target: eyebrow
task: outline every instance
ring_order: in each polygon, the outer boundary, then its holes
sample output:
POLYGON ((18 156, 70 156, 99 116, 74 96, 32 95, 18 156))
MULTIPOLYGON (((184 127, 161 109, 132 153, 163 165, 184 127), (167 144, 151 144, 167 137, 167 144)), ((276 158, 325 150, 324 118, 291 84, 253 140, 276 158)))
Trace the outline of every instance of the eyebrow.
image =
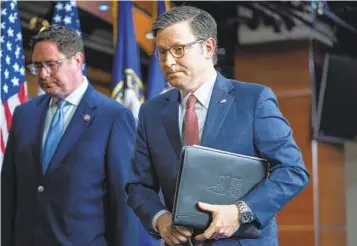
POLYGON ((58 60, 47 60, 43 61, 33 61, 30 63, 36 63, 34 64, 38 63, 36 64, 41 63, 46 63, 51 62, 55 62, 58 60))
POLYGON ((178 46, 176 45, 181 46, 185 45, 186 44, 175 43, 171 45, 167 48, 163 47, 164 46, 157 45, 157 48, 164 49, 168 49, 174 46, 178 46))

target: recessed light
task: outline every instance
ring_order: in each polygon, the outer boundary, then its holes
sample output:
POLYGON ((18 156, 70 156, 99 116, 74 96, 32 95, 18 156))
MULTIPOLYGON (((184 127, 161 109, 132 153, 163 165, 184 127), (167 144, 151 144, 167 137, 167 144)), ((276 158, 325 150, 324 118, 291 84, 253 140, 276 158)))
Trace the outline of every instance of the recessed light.
POLYGON ((100 4, 98 7, 99 10, 102 11, 108 11, 110 8, 108 4, 100 4))
POLYGON ((154 39, 154 36, 152 32, 148 33, 146 35, 147 40, 148 39, 154 39))

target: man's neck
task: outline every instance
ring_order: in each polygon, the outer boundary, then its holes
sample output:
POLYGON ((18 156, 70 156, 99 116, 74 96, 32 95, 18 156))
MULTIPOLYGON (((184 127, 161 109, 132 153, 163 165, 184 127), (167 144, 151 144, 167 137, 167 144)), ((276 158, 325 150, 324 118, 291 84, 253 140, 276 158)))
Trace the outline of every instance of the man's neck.
POLYGON ((73 89, 65 94, 55 96, 59 99, 65 99, 67 97, 77 89, 84 83, 85 79, 85 76, 84 78, 83 74, 81 74, 75 77, 73 77, 73 80, 76 84, 76 86, 72 88, 73 89))
POLYGON ((212 68, 207 69, 207 71, 200 76, 200 80, 195 83, 195 86, 189 91, 187 91, 193 93, 199 88, 206 82, 215 75, 216 71, 212 65, 212 68))

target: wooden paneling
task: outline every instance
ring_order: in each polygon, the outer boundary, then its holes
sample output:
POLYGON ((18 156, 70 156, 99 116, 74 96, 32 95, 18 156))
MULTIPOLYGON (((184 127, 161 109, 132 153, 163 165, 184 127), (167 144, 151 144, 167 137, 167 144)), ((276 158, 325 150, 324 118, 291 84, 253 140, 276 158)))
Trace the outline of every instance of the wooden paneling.
MULTIPOLYGON (((238 47, 235 72, 236 79, 244 81, 260 83, 271 87, 277 96, 280 109, 289 122, 293 130, 295 139, 302 152, 305 163, 311 175, 311 179, 306 189, 294 199, 278 214, 279 236, 280 246, 303 245, 314 246, 314 234, 316 229, 314 224, 313 185, 311 137, 310 133, 311 111, 311 96, 308 60, 308 50, 306 42, 292 42, 288 43, 257 45, 249 47, 238 47)), ((345 204, 343 175, 344 171, 343 162, 343 150, 326 144, 318 144, 319 187, 320 235, 320 246, 345 245, 345 204), (339 239, 332 239, 335 235, 339 239)))
POLYGON ((343 149, 326 144, 321 143, 318 148, 319 168, 319 198, 320 220, 320 238, 322 246, 342 246, 346 245, 346 213, 344 167, 344 156, 343 149))
POLYGON ((36 97, 34 96, 38 95, 38 86, 37 77, 32 75, 26 69, 26 76, 28 92, 28 96, 31 98, 36 97))
POLYGON ((282 246, 310 246, 314 245, 314 228, 295 228, 291 230, 284 230, 281 228, 279 228, 279 245, 282 246), (298 231, 299 233, 296 232, 298 231))
MULTIPOLYGON (((113 1, 93 1, 81 0, 77 0, 77 6, 82 9, 106 21, 109 23, 112 23, 112 9, 113 1), (109 9, 106 11, 101 11, 99 8, 100 5, 108 5, 109 9)), ((140 8, 150 16, 151 16, 153 11, 154 5, 154 1, 133 1, 134 5, 134 6, 138 6, 140 8)))
POLYGON ((340 148, 336 147, 326 144, 319 144, 318 154, 319 160, 319 177, 320 209, 321 223, 321 227, 337 226, 341 227, 346 225, 345 203, 340 201, 345 201, 345 197, 344 162, 344 156, 343 152, 340 148))
MULTIPOLYGON (((292 96, 278 99, 279 101, 280 108, 283 114, 288 120, 293 130, 293 134, 296 141, 303 154, 304 161, 310 173, 312 172, 312 163, 311 146, 309 136, 305 133, 308 133, 310 128, 309 119, 300 115, 306 114, 307 110, 310 106, 310 99, 309 95, 304 95, 302 96, 292 96)), ((278 216, 279 224, 283 226, 292 224, 297 225, 313 226, 314 221, 313 218, 313 189, 312 182, 309 182, 308 187, 299 195, 290 202, 278 216)))
POLYGON ((102 83, 103 85, 107 85, 111 83, 111 74, 104 71, 100 69, 97 69, 93 67, 87 65, 87 74, 88 78, 89 78, 97 83, 102 83))
POLYGON ((146 35, 151 32, 151 27, 153 22, 152 18, 148 16, 144 13, 138 9, 134 8, 133 13, 133 17, 135 21, 134 20, 136 38, 141 48, 142 48, 150 55, 151 55, 153 51, 154 43, 153 39, 147 39, 146 35))
POLYGON ((290 92, 303 91, 310 88, 307 53, 306 46, 301 44, 287 45, 282 44, 280 45, 269 45, 266 49, 253 47, 245 48, 238 48, 238 52, 236 60, 236 77, 240 80, 259 83, 266 85, 272 88, 276 94, 290 92))
POLYGON ((145 11, 150 14, 154 13, 153 12, 154 6, 155 8, 156 6, 155 1, 133 1, 134 4, 138 6, 145 11), (155 3, 155 6, 154 5, 155 3))
POLYGON ((347 245, 346 242, 346 229, 344 228, 340 229, 333 229, 329 230, 329 229, 323 230, 322 229, 320 234, 321 236, 321 244, 319 245, 326 246, 343 246, 347 245))
MULTIPOLYGON (((149 54, 153 53, 152 52, 154 43, 152 39, 147 39, 146 35, 151 32, 151 28, 153 21, 151 16, 153 8, 153 1, 135 1, 133 3, 145 11, 143 11, 138 8, 133 7, 133 14, 135 30, 136 38, 139 45, 142 48, 149 54)), ((78 7, 112 24, 113 20, 113 9, 112 1, 77 1, 78 7), (100 11, 98 7, 102 4, 106 4, 110 7, 108 11, 100 11)))
POLYGON ((112 22, 112 11, 111 7, 112 5, 112 1, 91 1, 81 0, 77 0, 77 6, 82 9, 110 23, 112 22), (98 7, 102 4, 108 5, 110 9, 106 11, 101 11, 98 7))

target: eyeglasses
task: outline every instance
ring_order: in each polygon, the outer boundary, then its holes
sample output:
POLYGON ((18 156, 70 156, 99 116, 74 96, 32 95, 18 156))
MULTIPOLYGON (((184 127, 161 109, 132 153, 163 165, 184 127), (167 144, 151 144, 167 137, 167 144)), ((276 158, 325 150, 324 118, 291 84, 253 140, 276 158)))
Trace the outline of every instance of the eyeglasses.
POLYGON ((61 62, 73 56, 75 54, 72 54, 65 57, 55 61, 51 61, 37 62, 31 63, 25 66, 27 66, 27 67, 33 75, 38 75, 43 67, 45 68, 46 72, 51 73, 55 73, 58 69, 59 66, 61 62))
POLYGON ((171 55, 175 58, 180 58, 184 56, 185 52, 185 48, 193 45, 199 42, 205 41, 201 39, 198 40, 186 44, 178 45, 174 45, 167 49, 158 48, 155 50, 155 54, 160 61, 161 59, 161 61, 165 59, 167 51, 169 51, 171 55))

